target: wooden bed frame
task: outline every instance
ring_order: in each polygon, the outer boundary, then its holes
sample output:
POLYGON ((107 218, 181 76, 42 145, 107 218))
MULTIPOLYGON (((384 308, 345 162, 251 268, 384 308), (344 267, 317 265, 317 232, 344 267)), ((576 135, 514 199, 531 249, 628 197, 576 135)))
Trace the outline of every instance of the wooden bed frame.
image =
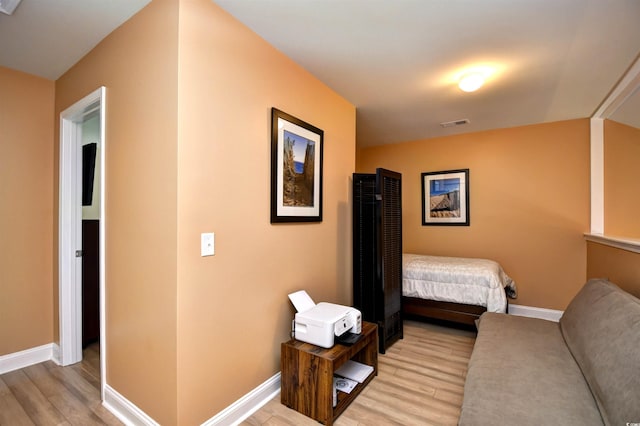
POLYGON ((410 316, 443 320, 461 324, 475 326, 475 321, 482 313, 486 311, 486 307, 474 305, 469 305, 450 302, 445 302, 429 300, 411 297, 402 297, 402 311, 405 318, 410 316))
MULTIPOLYGON (((410 318, 430 320, 438 320, 461 325, 465 327, 476 329, 476 322, 483 313, 487 311, 487 306, 483 306, 457 302, 449 302, 426 299, 418 297, 410 297, 402 295, 401 310, 403 318, 410 318)), ((406 254, 403 254, 403 290, 405 285, 405 268, 408 268, 409 276, 427 281, 433 279, 438 280, 437 273, 434 279, 428 269, 429 260, 424 260, 415 268, 405 264, 406 254)), ((497 279, 504 286, 503 277, 493 277, 494 270, 488 271, 484 264, 475 269, 479 277, 491 275, 490 280, 497 279)), ((454 266, 444 265, 452 274, 456 274, 456 269, 462 258, 454 258, 454 266)), ((506 311, 508 314, 509 300, 509 294, 506 287, 502 287, 506 298, 506 311)), ((409 254, 410 264, 415 259, 420 260, 422 255, 409 254)), ((464 277, 468 277, 469 271, 466 271, 464 277)), ((475 259, 480 261, 489 259, 475 259)), ((465 278, 455 277, 459 280, 465 278)), ((446 279, 441 284, 446 284, 446 279)), ((431 258, 434 256, 422 256, 431 258)), ((501 273, 502 268, 498 265, 501 273)), ((457 281, 453 280, 452 285, 457 281)))
MULTIPOLYGON (((482 306, 464 304, 438 301, 402 296, 402 310, 404 318, 413 317, 442 320, 473 327, 475 329, 475 321, 479 318, 482 313, 486 312, 486 307, 482 306)), ((507 297, 507 313, 509 303, 507 297)))

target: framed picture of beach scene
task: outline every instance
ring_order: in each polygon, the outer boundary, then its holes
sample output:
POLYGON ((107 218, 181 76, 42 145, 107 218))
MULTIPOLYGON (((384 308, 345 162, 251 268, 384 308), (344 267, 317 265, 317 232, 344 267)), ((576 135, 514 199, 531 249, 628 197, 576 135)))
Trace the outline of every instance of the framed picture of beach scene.
POLYGON ((322 222, 322 189, 323 147, 323 131, 301 120, 275 108, 272 108, 271 163, 271 223, 294 222, 322 222))
POLYGON ((422 184, 422 225, 441 225, 470 226, 469 203, 469 169, 454 170, 433 172, 426 172, 421 174, 422 184))

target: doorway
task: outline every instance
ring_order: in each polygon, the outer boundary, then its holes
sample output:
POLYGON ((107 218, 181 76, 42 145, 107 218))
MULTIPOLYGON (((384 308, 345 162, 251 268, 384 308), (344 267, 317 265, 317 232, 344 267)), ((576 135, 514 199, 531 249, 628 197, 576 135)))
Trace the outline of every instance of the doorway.
POLYGON ((105 99, 106 89, 101 87, 67 109, 60 114, 59 222, 59 330, 60 336, 57 360, 63 366, 73 364, 82 360, 83 337, 83 285, 83 227, 83 210, 91 210, 91 220, 96 222, 93 233, 97 241, 92 247, 94 253, 97 270, 94 274, 97 280, 97 294, 98 310, 95 321, 99 322, 101 393, 104 400, 106 371, 105 346, 106 340, 104 307, 105 303, 105 199, 105 99), (83 188, 83 156, 88 150, 82 147, 91 142, 96 142, 93 160, 94 178, 100 185, 83 188), (94 134, 89 138, 82 138, 88 133, 94 134), (89 204, 83 206, 89 198, 89 204))

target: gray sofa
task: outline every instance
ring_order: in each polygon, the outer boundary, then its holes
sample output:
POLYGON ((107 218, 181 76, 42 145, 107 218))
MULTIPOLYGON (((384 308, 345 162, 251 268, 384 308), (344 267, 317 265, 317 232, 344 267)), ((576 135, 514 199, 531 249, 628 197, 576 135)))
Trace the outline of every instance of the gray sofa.
POLYGON ((485 313, 480 318, 477 338, 469 364, 459 425, 525 425, 626 425, 630 423, 640 423, 640 300, 605 280, 589 280, 571 302, 558 323, 539 319, 492 313, 485 313))

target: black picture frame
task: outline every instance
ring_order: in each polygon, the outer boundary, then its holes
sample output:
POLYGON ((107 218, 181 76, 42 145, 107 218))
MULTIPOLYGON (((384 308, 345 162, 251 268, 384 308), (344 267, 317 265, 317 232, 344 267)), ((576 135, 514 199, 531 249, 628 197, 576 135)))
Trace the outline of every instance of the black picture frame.
POLYGON ((271 141, 271 223, 302 222, 322 222, 323 178, 323 145, 324 131, 276 108, 272 108, 271 141))
POLYGON ((422 186, 422 226, 470 226, 469 193, 469 169, 459 169, 446 171, 426 172, 421 174, 422 186))

